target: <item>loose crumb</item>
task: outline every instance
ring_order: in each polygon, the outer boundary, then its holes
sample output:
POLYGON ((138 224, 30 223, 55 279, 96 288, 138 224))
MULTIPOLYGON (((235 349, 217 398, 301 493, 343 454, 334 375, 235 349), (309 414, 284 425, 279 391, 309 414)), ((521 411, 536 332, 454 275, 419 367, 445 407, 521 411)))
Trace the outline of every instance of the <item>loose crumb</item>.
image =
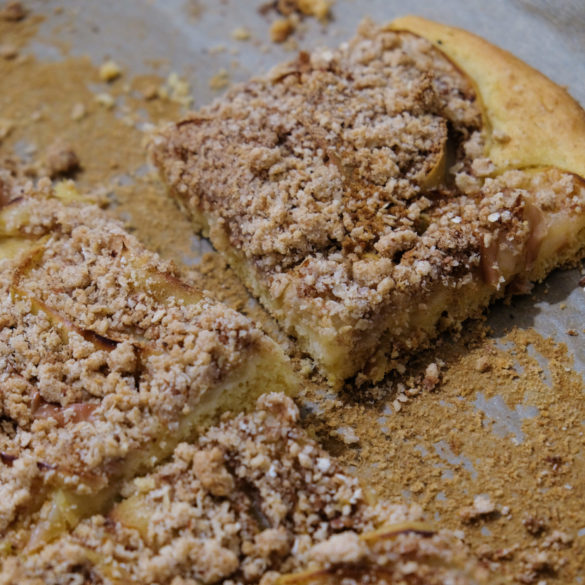
POLYGON ((158 92, 159 96, 168 98, 168 99, 185 107, 190 107, 193 102, 193 98, 190 93, 191 89, 189 83, 176 72, 171 72, 166 81, 166 85, 160 88, 158 92))
POLYGON ((84 118, 87 114, 85 106, 83 103, 77 102, 79 103, 74 104, 71 110, 71 120, 78 121, 84 118))
POLYGON ((223 90, 228 86, 230 81, 228 72, 224 69, 220 69, 209 81, 209 86, 212 90, 217 91, 223 90))
POLYGON ((0 44, 0 58, 8 60, 14 59, 19 55, 18 49, 15 45, 9 44, 0 44))
POLYGON ((80 169, 80 161, 76 153, 70 145, 58 138, 47 150, 45 154, 45 163, 48 176, 52 178, 68 176, 80 169))
POLYGON ((115 101, 114 97, 110 94, 105 92, 100 93, 96 94, 95 99, 96 102, 107 109, 113 109, 115 105, 115 101))
POLYGON ((477 520, 478 518, 490 516, 496 512, 496 506, 487 495, 479 495, 474 498, 473 505, 462 509, 460 512, 461 519, 465 522, 471 522, 477 520))
POLYGON ((246 41, 250 39, 251 38, 251 34, 249 30, 247 28, 243 27, 238 27, 233 30, 231 34, 232 38, 239 41, 246 41))
POLYGON ((289 18, 282 18, 274 21, 270 28, 270 38, 272 42, 279 43, 284 43, 294 31, 296 27, 292 20, 289 18))
POLYGON ((14 124, 12 120, 0 118, 0 141, 1 141, 8 137, 11 133, 14 128, 14 124))
POLYGON ((109 83, 119 78, 122 74, 122 69, 114 60, 108 60, 102 64, 99 70, 99 76, 101 80, 109 83))
POLYGON ((0 19, 12 22, 17 22, 22 20, 26 18, 28 12, 22 4, 21 2, 15 1, 8 1, 2 10, 0 10, 0 19))

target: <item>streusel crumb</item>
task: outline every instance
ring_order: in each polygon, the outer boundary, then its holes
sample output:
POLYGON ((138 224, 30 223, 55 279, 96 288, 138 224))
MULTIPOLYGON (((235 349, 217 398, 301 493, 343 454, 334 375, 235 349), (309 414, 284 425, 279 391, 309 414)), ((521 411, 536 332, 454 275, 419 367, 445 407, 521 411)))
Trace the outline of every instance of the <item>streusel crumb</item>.
POLYGON ((554 215, 582 217, 585 201, 584 185, 576 176, 549 167, 534 171, 497 169, 487 155, 487 135, 481 103, 469 78, 427 40, 407 32, 390 30, 365 22, 355 38, 336 49, 319 49, 273 69, 269 74, 232 89, 226 97, 161 130, 151 144, 152 157, 173 194, 258 297, 335 382, 364 370, 367 379, 377 380, 402 357, 426 346, 436 334, 479 312, 512 282, 517 293, 525 288, 525 279, 541 279, 554 264, 572 260, 582 251, 578 242, 563 244, 554 233, 554 215), (551 246, 542 246, 550 234, 551 246))

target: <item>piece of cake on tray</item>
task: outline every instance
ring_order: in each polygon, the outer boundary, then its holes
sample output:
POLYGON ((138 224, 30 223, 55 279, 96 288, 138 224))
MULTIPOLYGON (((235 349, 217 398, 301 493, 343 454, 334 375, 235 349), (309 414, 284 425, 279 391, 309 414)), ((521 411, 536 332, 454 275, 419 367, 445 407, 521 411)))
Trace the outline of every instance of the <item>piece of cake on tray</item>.
POLYGON ((0 178, 0 547, 0 556, 37 548, 73 527, 82 518, 106 508, 116 496, 122 482, 148 470, 171 453, 179 442, 191 439, 218 419, 224 410, 238 411, 253 406, 258 395, 268 391, 294 392, 298 384, 290 364, 280 348, 244 316, 209 298, 179 279, 175 267, 148 250, 96 206, 74 202, 80 197, 71 185, 61 184, 54 191, 47 182, 36 188, 16 182, 6 175, 0 178))
POLYGON ((29 551, 6 558, 0 573, 0 585, 134 585, 208 585, 223 583, 227 585, 324 585, 337 583, 427 585, 476 585, 487 582, 487 573, 452 533, 438 530, 421 521, 419 507, 376 502, 340 464, 305 434, 298 424, 299 412, 292 400, 281 394, 264 394, 253 412, 224 420, 191 444, 179 443, 170 459, 149 473, 122 484, 122 498, 106 512, 84 519, 77 527, 35 551, 29 551))
POLYGON ((508 53, 471 34, 415 17, 405 17, 381 28, 366 21, 354 39, 335 50, 323 49, 301 54, 295 61, 274 68, 268 75, 237 86, 210 105, 160 130, 152 139, 150 153, 170 191, 193 220, 196 230, 207 236, 264 306, 316 361, 333 386, 359 374, 358 381, 378 380, 412 353, 429 346, 440 333, 480 314, 491 301, 508 293, 523 292, 556 267, 572 263, 582 256, 585 243, 585 113, 566 91, 508 53))

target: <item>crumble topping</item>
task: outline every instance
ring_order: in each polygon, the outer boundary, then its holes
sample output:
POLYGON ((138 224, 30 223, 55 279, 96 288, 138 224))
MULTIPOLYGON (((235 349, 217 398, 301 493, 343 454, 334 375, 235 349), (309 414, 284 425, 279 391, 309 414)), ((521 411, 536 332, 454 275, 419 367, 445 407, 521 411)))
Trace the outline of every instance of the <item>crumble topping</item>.
POLYGON ((29 248, 5 259, 0 247, 0 496, 3 503, 0 513, 0 534, 6 530, 49 487, 66 486, 83 494, 98 491, 124 472, 124 461, 133 454, 148 453, 148 448, 168 432, 181 439, 180 423, 207 393, 212 390, 265 343, 262 334, 245 317, 209 299, 178 279, 173 264, 159 259, 95 206, 65 206, 53 197, 47 182, 40 182, 39 190, 4 179, 0 184, 0 244, 16 240, 29 248))
POLYGON ((540 242, 532 236, 542 222, 541 211, 556 211, 566 204, 579 209, 585 199, 585 191, 576 176, 551 169, 536 174, 512 170, 496 176, 492 162, 486 158, 481 108, 470 81, 427 41, 405 32, 388 31, 365 22, 355 39, 335 50, 325 49, 299 55, 297 61, 276 67, 270 74, 235 88, 213 104, 160 131, 151 143, 151 155, 174 193, 193 214, 211 217, 217 227, 228 234, 229 244, 251 264, 274 299, 289 286, 295 290, 299 308, 312 303, 334 318, 368 321, 379 308, 400 306, 400 299, 438 284, 459 288, 477 274, 498 291, 503 285, 501 270, 492 270, 498 245, 516 250, 518 258, 532 257, 540 242))
POLYGON ((195 444, 179 444, 171 460, 148 475, 127 482, 123 489, 124 499, 105 517, 97 515, 82 522, 72 534, 65 535, 36 554, 7 559, 0 582, 34 583, 37 577, 48 583, 111 583, 116 578, 126 583, 158 584, 197 583, 250 583, 275 584, 281 575, 319 566, 343 570, 353 563, 358 574, 376 570, 378 565, 393 575, 401 575, 407 584, 422 576, 433 577, 428 583, 470 583, 461 549, 450 537, 422 528, 417 507, 369 503, 357 479, 349 475, 298 426, 299 411, 291 400, 280 393, 261 396, 255 412, 225 420, 202 436, 195 444), (381 526, 388 526, 388 535, 370 532, 381 526), (440 557, 442 567, 433 566, 440 557))

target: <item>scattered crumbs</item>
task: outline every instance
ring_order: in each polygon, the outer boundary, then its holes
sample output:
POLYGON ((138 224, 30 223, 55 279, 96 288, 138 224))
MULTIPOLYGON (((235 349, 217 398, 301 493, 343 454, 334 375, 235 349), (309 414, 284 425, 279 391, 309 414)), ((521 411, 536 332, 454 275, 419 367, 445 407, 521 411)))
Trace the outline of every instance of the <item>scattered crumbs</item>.
POLYGON ((251 34, 250 32, 247 28, 243 27, 237 27, 232 31, 231 35, 234 40, 241 41, 246 41, 250 39, 251 38, 251 34))
POLYGON ((567 308, 567 304, 564 302, 560 304, 559 307, 560 310, 565 310, 567 308))
POLYGON ((22 3, 17 1, 8 1, 0 11, 0 19, 11 22, 17 22, 25 19, 28 13, 22 3))
POLYGON ((106 92, 101 92, 95 95, 95 101, 100 105, 107 109, 111 109, 115 106, 115 101, 114 97, 110 94, 106 92))
POLYGON ((209 86, 212 90, 216 91, 220 91, 228 86, 230 81, 228 71, 225 69, 220 69, 209 81, 209 86))
POLYGON ((390 376, 377 390, 348 388, 335 400, 326 400, 310 384, 303 399, 316 402, 324 410, 320 418, 308 416, 305 423, 346 465, 354 466, 359 474, 378 495, 397 501, 404 497, 403 488, 408 487, 413 502, 419 504, 429 516, 441 517, 442 528, 460 531, 464 541, 500 575, 513 582, 521 581, 528 574, 525 555, 544 550, 557 572, 548 585, 573 584, 585 565, 585 549, 575 537, 582 525, 582 502, 585 497, 585 487, 579 480, 585 473, 585 463, 579 455, 583 448, 582 401, 585 384, 574 368, 566 346, 544 338, 532 329, 513 329, 496 344, 482 322, 469 322, 459 338, 439 340, 437 347, 412 361, 401 376, 390 376), (478 391, 488 397, 503 396, 512 411, 519 412, 527 405, 540 409, 540 416, 522 420, 523 442, 516 444, 508 437, 492 434, 492 424, 472 405, 478 391), (420 383, 430 363, 435 363, 440 371, 440 380, 432 392, 423 392, 409 399, 409 409, 399 398, 420 383), (349 426, 360 439, 359 445, 346 444, 336 431, 349 426), (442 441, 447 444, 455 457, 451 462, 441 458, 434 447, 442 441), (554 387, 547 386, 537 355, 547 361, 554 387), (570 542, 550 544, 546 539, 556 531, 567 535, 570 542), (547 526, 538 537, 528 531, 538 532, 538 519, 546 519, 547 526), (401 407, 400 416, 379 416, 395 406, 401 407), (520 376, 512 369, 515 362, 523 370, 520 376), (473 471, 460 463, 466 459, 473 464, 473 471), (489 520, 489 532, 481 531, 489 520), (491 494, 476 498, 472 494, 491 494))
POLYGON ((119 78, 122 74, 122 70, 120 66, 114 61, 110 59, 105 62, 100 66, 99 71, 99 78, 103 81, 110 83, 119 78))
POLYGON ((270 38, 272 42, 277 43, 284 43, 295 30, 295 25, 290 18, 280 18, 273 22, 270 28, 270 38))

